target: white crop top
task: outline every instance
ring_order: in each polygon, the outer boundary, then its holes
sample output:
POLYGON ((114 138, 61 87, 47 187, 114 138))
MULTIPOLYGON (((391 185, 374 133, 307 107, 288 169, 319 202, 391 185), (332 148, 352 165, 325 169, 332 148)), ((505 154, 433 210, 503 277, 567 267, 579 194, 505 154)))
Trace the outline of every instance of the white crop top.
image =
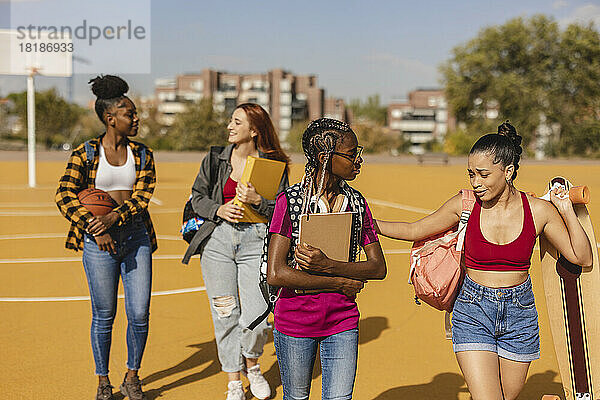
POLYGON ((104 191, 123 190, 132 190, 136 179, 136 173, 133 153, 130 147, 126 145, 127 151, 127 159, 125 164, 121 166, 114 166, 109 163, 106 158, 104 149, 102 145, 100 145, 99 158, 99 163, 95 180, 95 187, 104 191))

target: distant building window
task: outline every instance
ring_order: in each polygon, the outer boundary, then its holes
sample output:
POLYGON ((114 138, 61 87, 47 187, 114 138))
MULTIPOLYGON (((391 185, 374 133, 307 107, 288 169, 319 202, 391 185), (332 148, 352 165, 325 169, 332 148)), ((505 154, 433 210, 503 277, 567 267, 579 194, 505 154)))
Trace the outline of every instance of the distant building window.
POLYGON ((296 96, 295 96, 297 100, 302 101, 306 101, 307 99, 307 94, 303 93, 296 93, 296 96))
POLYGON ((289 80, 285 80, 285 79, 280 81, 280 91, 283 92, 290 92, 291 90, 291 83, 289 80))
POLYGON ((201 80, 197 80, 191 83, 191 88, 197 91, 202 91, 204 87, 203 81, 201 80))
POLYGON ((437 98, 432 96, 428 98, 428 106, 431 107, 436 107, 438 104, 437 98))
POLYGON ((290 105, 292 102, 292 94, 288 92, 289 93, 281 93, 280 96, 280 103, 283 105, 290 105))
POLYGON ((287 118, 281 118, 280 121, 279 128, 287 130, 291 128, 291 119, 287 118))
POLYGON ((237 102, 235 98, 225 98, 224 104, 225 108, 224 111, 228 114, 234 113, 233 112, 237 105, 237 102))
POLYGON ((402 116, 402 110, 398 109, 393 109, 391 112, 391 117, 394 118, 401 118, 402 116))
POLYGON ((282 118, 284 117, 288 118, 291 117, 292 113, 292 107, 290 106, 282 106, 284 105, 280 106, 280 114, 282 118))

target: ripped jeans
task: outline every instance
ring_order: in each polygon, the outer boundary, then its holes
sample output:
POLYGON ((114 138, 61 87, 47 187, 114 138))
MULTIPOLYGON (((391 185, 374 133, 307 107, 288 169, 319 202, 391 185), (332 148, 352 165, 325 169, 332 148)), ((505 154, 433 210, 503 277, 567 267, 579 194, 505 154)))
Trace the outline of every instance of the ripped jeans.
POLYGON ((223 372, 239 372, 243 365, 242 356, 249 358, 257 358, 262 355, 264 345, 267 339, 267 333, 270 328, 266 319, 253 330, 246 329, 248 325, 264 312, 266 305, 259 288, 259 271, 264 239, 266 234, 266 225, 261 223, 244 223, 232 224, 223 222, 215 228, 208 240, 201 257, 202 273, 210 304, 219 359, 223 372))

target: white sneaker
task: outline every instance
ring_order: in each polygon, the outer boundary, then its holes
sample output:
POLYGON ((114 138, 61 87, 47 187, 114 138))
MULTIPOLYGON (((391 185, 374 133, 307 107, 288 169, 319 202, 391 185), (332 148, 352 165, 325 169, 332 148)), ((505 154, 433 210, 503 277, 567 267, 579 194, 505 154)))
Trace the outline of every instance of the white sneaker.
POLYGON ((242 381, 238 380, 239 381, 231 381, 228 383, 228 387, 227 396, 226 400, 244 400, 245 398, 242 381))
POLYGON ((260 369, 260 365, 258 364, 248 369, 245 373, 250 383, 250 390, 253 395, 258 399, 263 400, 268 399, 271 395, 271 391, 270 387, 268 383, 262 374, 260 369))

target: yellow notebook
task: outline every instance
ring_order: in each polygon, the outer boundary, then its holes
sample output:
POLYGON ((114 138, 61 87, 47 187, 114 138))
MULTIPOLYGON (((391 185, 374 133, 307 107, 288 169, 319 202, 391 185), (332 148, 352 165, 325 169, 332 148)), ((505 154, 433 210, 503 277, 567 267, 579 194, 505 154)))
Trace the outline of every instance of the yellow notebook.
MULTIPOLYGON (((248 156, 240 182, 245 184, 250 183, 255 187, 257 193, 268 200, 275 200, 281 179, 286 165, 284 162, 262 158, 248 156)), ((257 213, 252 205, 241 202, 236 196, 234 199, 234 204, 242 206, 244 210, 244 216, 238 222, 264 223, 268 222, 267 218, 257 213)))

